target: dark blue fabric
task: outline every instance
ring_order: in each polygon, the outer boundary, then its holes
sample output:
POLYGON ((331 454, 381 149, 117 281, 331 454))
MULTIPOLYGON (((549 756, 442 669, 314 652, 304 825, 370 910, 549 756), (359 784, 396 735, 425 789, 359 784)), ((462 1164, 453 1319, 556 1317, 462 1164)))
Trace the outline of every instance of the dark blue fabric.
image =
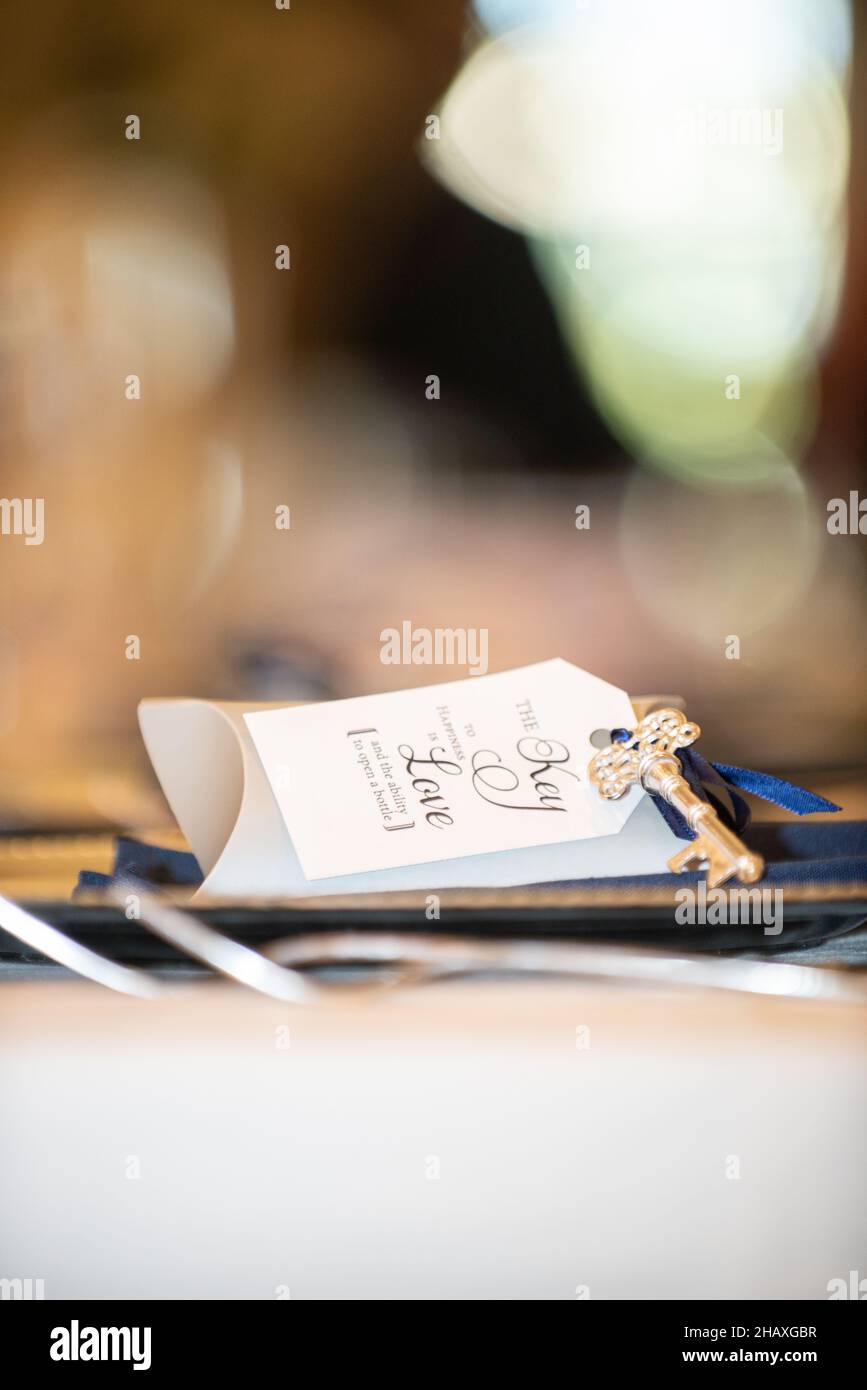
POLYGON ((768 774, 721 763, 716 763, 712 765, 726 782, 747 792, 800 816, 821 812, 839 812, 841 807, 821 796, 786 780, 768 774))
MULTIPOLYGON (((774 775, 720 763, 710 763, 694 746, 676 750, 684 778, 697 796, 713 805, 722 821, 739 836, 751 822, 750 807, 737 789, 746 791, 799 816, 820 812, 839 812, 842 808, 827 799, 774 775)), ((651 800, 672 831, 680 838, 690 840, 696 835, 681 814, 661 797, 651 792, 651 800)), ((626 743, 633 737, 632 731, 624 729, 611 730, 612 741, 626 743)))
POLYGON ((119 878, 135 878, 152 885, 169 885, 198 886, 202 881, 203 876, 195 856, 191 853, 148 844, 121 836, 115 840, 115 859, 111 875, 85 870, 80 872, 74 895, 80 892, 96 888, 104 888, 119 878))
MULTIPOLYGON (((771 886, 800 886, 867 883, 867 821, 809 822, 786 822, 752 825, 746 837, 748 845, 763 855, 767 862, 765 883, 771 886)), ((117 842, 114 876, 130 875, 155 884, 198 885, 202 877, 198 864, 192 854, 144 844, 121 837, 117 842)), ((649 875, 560 881, 560 886, 579 884, 602 887, 653 887, 698 882, 704 875, 697 873, 675 875, 664 873, 649 875)), ((110 876, 84 871, 79 876, 76 894, 92 888, 102 888, 113 880, 110 876)))
MULTIPOLYGON (((766 872, 761 882, 765 886, 794 887, 864 884, 867 897, 867 821, 844 821, 840 822, 794 823, 788 822, 752 824, 745 838, 748 846, 762 854, 766 861, 766 872)), ((571 880, 560 886, 581 886, 647 888, 696 883, 705 876, 697 871, 678 875, 667 873, 626 877, 571 880)))

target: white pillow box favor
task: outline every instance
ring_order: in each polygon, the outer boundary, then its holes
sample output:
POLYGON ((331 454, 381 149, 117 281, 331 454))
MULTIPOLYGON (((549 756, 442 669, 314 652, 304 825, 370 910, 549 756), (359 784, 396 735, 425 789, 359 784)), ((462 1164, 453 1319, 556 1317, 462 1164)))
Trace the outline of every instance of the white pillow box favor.
MULTIPOLYGON (((306 878, 281 810, 244 716, 293 708, 282 703, 256 704, 173 698, 144 700, 139 707, 140 726, 150 759, 171 809, 202 869, 204 881, 196 896, 247 899, 465 887, 502 888, 567 880, 664 872, 668 858, 682 846, 640 788, 629 794, 633 804, 622 813, 625 822, 616 834, 595 833, 593 838, 541 844, 324 877, 306 878)), ((292 788, 291 762, 284 774, 292 788)), ((334 834, 345 838, 346 829, 338 827, 334 834)))

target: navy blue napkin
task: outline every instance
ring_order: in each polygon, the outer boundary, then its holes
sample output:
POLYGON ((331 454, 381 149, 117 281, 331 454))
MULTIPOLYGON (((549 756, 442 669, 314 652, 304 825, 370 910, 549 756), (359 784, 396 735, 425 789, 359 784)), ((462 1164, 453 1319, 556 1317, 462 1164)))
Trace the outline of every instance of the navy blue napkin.
MULTIPOLYGON (((761 883, 771 886, 815 886, 867 882, 867 821, 753 823, 745 837, 748 844, 766 859, 766 874, 761 883)), ((198 886, 204 878, 194 855, 121 836, 116 840, 113 870, 111 876, 86 870, 80 873, 74 895, 105 887, 119 879, 132 877, 156 886, 198 886)), ((677 875, 665 872, 649 875, 559 881, 560 886, 652 887, 696 882, 704 876, 699 872, 677 875)), ((558 885, 538 884, 539 888, 558 885)))

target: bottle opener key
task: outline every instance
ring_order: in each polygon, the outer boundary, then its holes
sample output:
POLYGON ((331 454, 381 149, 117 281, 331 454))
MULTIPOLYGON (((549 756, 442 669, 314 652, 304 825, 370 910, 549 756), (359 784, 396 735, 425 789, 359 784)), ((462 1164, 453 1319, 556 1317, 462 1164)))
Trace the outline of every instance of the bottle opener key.
POLYGON ((590 780, 604 799, 620 799, 635 783, 661 797, 681 814, 695 834, 695 838, 667 862, 670 872, 681 873, 691 868, 706 868, 708 886, 717 887, 734 877, 745 883, 757 882, 764 872, 764 859, 749 849, 722 821, 713 805, 694 793, 683 775, 676 751, 694 743, 700 734, 700 727, 677 709, 662 709, 648 714, 624 741, 612 743, 594 756, 588 770, 590 780))

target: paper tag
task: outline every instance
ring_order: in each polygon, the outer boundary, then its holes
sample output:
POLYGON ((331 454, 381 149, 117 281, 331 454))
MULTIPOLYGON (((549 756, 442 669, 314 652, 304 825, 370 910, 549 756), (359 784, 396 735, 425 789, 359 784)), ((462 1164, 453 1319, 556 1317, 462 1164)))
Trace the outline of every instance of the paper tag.
POLYGON ((643 795, 638 787, 618 802, 604 801, 587 780, 587 765, 595 750, 589 739, 595 730, 632 726, 633 712, 626 693, 562 660, 556 659, 507 672, 399 692, 247 714, 245 720, 307 879, 315 879, 609 835, 620 830, 643 795))

